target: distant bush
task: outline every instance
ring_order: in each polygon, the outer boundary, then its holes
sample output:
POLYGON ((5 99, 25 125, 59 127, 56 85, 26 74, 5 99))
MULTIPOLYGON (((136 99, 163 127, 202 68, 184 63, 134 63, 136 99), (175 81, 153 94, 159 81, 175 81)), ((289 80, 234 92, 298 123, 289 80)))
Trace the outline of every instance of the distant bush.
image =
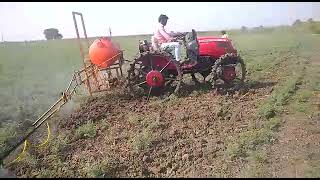
POLYGON ((307 21, 307 22, 312 23, 314 22, 312 18, 309 18, 307 21))
POLYGON ((309 27, 309 29, 312 33, 316 34, 320 34, 320 23, 319 22, 315 23, 317 22, 312 22, 309 27))
POLYGON ((293 26, 301 25, 302 23, 303 22, 299 19, 298 19, 294 21, 293 26))
POLYGON ((246 26, 242 26, 241 29, 242 32, 246 32, 248 29, 246 26))

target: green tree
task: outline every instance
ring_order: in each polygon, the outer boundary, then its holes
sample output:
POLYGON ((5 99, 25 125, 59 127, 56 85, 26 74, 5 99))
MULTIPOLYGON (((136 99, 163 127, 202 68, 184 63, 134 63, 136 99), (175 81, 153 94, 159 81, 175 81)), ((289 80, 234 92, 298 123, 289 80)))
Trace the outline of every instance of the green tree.
POLYGON ((54 28, 48 28, 50 29, 45 29, 43 33, 44 33, 46 39, 48 40, 57 39, 61 39, 63 38, 62 34, 59 33, 58 29, 54 28))
POLYGON ((241 29, 241 31, 245 32, 246 31, 249 29, 245 26, 242 26, 241 29))

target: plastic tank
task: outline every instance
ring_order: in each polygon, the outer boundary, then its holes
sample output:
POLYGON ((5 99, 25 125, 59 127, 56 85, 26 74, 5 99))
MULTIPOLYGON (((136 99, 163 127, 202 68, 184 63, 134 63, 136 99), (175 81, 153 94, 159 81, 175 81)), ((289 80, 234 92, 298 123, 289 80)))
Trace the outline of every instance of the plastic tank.
POLYGON ((119 45, 113 42, 108 38, 98 38, 100 39, 96 39, 91 45, 89 49, 89 55, 91 62, 101 68, 105 68, 110 66, 118 59, 116 58, 112 58, 120 52, 120 48, 119 45))

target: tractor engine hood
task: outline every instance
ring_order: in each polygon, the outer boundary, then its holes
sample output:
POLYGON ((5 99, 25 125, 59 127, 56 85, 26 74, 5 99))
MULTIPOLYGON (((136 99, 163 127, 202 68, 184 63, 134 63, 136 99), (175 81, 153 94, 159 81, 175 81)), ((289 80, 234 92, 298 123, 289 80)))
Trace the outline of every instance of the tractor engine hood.
POLYGON ((210 36, 205 36, 201 37, 198 37, 198 39, 199 43, 204 42, 209 42, 224 41, 224 42, 231 41, 229 39, 225 38, 210 36))
POLYGON ((210 56, 215 58, 219 58, 220 56, 225 54, 228 53, 237 53, 237 51, 234 47, 231 40, 227 38, 216 37, 212 36, 205 36, 203 37, 199 37, 197 38, 200 46, 199 49, 200 56, 210 56))

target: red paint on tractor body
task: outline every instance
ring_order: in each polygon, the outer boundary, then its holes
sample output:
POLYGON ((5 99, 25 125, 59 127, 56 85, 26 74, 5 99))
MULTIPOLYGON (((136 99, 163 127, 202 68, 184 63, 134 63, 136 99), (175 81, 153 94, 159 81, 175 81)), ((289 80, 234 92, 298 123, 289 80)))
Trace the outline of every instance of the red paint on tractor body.
POLYGON ((199 52, 200 56, 209 56, 214 58, 215 59, 216 59, 223 55, 227 53, 237 53, 237 51, 233 46, 231 40, 227 38, 223 38, 211 36, 208 36, 204 37, 198 37, 199 47, 199 52))
MULTIPOLYGON (((151 67, 151 65, 150 59, 151 59, 152 59, 152 65, 153 69, 161 70, 162 68, 166 66, 169 61, 172 61, 167 57, 155 55, 151 55, 153 56, 149 58, 150 57, 146 56, 145 57, 143 61, 143 63, 146 67, 147 66, 151 67)), ((170 62, 168 66, 164 69, 169 70, 176 70, 176 66, 172 63, 174 62, 170 62)))

